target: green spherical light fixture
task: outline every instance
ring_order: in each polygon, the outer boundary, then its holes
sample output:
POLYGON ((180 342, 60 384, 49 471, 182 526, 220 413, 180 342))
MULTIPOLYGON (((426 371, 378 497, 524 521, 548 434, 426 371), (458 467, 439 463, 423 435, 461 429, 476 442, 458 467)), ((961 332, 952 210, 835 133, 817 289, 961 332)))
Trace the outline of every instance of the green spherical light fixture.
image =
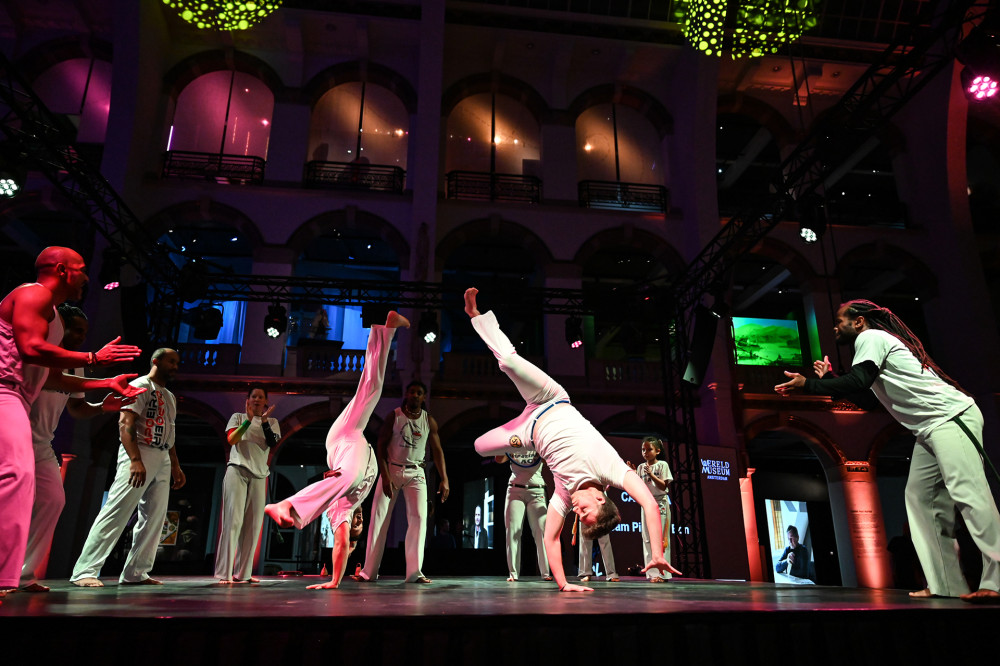
POLYGON ((207 29, 221 31, 229 31, 246 30, 252 27, 268 16, 282 4, 281 0, 162 0, 166 5, 184 20, 200 29, 207 29))
POLYGON ((675 6, 678 13, 683 13, 683 34, 690 44, 707 55, 720 56, 727 52, 733 59, 777 53, 782 46, 798 39, 804 31, 817 26, 815 6, 819 0, 741 0, 737 2, 726 0, 678 0, 675 6))

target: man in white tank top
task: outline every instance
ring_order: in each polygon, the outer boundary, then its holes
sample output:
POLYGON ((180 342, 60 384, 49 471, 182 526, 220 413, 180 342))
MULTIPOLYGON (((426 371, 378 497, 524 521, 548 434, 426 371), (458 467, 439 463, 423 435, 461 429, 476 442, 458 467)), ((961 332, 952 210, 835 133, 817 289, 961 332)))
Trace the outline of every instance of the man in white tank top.
POLYGON ((406 566, 406 582, 427 583, 433 582, 422 573, 423 550, 426 539, 427 507, 427 493, 424 463, 428 443, 441 480, 437 491, 443 503, 450 493, 443 452, 435 419, 423 408, 427 389, 422 382, 414 381, 407 386, 404 403, 387 417, 380 431, 377 446, 377 455, 380 473, 373 501, 364 568, 352 579, 362 582, 377 580, 386 541, 392 509, 401 492, 406 505, 408 523, 405 544, 406 566))
MULTIPOLYGON (((141 351, 135 346, 118 344, 118 338, 96 352, 76 352, 62 349, 58 344, 62 337, 62 327, 56 315, 55 306, 67 300, 79 300, 88 281, 85 262, 77 252, 65 247, 49 247, 41 252, 34 263, 39 281, 14 288, 0 303, 0 412, 4 425, 0 430, 0 505, 4 510, 4 527, 0 531, 0 598, 19 585, 27 543, 34 493, 34 457, 28 411, 32 402, 45 383, 48 368, 71 368, 86 365, 106 365, 133 360, 141 351), (33 371, 26 364, 41 366, 33 371)), ((75 391, 106 388, 126 396, 138 394, 127 383, 134 375, 121 375, 110 379, 88 380, 60 375, 54 379, 64 390, 75 391)))

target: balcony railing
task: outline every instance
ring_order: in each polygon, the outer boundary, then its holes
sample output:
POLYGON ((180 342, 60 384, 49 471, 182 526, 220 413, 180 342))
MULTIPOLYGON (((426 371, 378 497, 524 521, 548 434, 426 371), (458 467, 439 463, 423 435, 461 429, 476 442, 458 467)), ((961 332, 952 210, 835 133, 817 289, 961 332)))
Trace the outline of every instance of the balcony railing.
POLYGON ((664 186, 610 181, 585 180, 578 183, 579 206, 597 209, 619 209, 667 213, 669 208, 669 191, 664 186))
POLYGON ((206 153, 187 151, 168 151, 164 153, 163 177, 200 178, 219 182, 239 184, 258 184, 263 182, 264 176, 265 160, 259 157, 238 155, 206 153))
POLYGON ((336 162, 315 160, 307 163, 305 169, 304 182, 307 187, 354 190, 363 190, 400 193, 404 191, 405 171, 398 167, 385 165, 363 164, 352 162, 336 162))
POLYGON ((624 390, 630 387, 661 387, 663 382, 661 364, 657 362, 635 361, 615 361, 592 359, 588 361, 588 383, 593 387, 597 387, 603 384, 609 387, 617 387, 624 390))
POLYGON ((531 176, 465 171, 451 171, 446 176, 446 195, 447 199, 486 201, 506 201, 532 203, 539 203, 541 199, 541 179, 531 176))
POLYGON ((235 344, 183 343, 178 350, 180 357, 180 372, 187 374, 205 374, 236 375, 242 346, 235 344))
POLYGON ((327 377, 340 373, 360 373, 364 366, 365 350, 341 350, 342 342, 338 341, 309 341, 300 341, 296 355, 296 374, 300 377, 327 377))

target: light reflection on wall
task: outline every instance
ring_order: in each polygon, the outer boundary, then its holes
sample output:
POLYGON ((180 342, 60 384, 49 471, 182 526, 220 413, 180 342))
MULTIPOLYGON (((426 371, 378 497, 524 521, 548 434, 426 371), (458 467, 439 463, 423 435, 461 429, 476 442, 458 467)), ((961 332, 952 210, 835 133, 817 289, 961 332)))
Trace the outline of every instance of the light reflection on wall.
POLYGON ((490 172, 491 141, 496 143, 496 158, 495 173, 522 175, 536 175, 533 164, 540 159, 540 131, 537 122, 526 107, 512 98, 500 94, 496 94, 496 133, 491 135, 491 93, 481 93, 466 98, 454 107, 448 117, 446 129, 446 171, 460 170, 490 172))
POLYGON ((85 143, 103 143, 105 136, 110 105, 111 81, 111 62, 79 58, 58 63, 49 68, 32 82, 32 86, 48 108, 53 112, 79 118, 77 141, 85 143))
MULTIPOLYGON (((617 105, 615 109, 618 138, 618 153, 621 181, 625 182, 664 185, 665 177, 662 166, 661 141, 654 127, 643 115, 631 108, 617 105)), ((576 122, 576 133, 578 176, 580 180, 616 181, 614 143, 614 125, 612 121, 612 105, 608 103, 593 106, 581 113, 576 122)))
MULTIPOLYGON (((326 92, 315 105, 311 118, 308 160, 349 162, 358 158, 358 129, 362 95, 362 84, 358 81, 337 86, 326 92)), ((362 127, 361 156, 367 158, 368 163, 406 168, 409 127, 409 118, 405 106, 393 93, 378 84, 366 83, 364 91, 364 111, 362 127)))
POLYGON ((178 97, 173 123, 172 150, 179 150, 212 153, 222 153, 266 158, 267 154, 274 101, 273 95, 265 84, 252 76, 241 72, 217 71, 200 76, 185 87, 178 97), (225 128, 225 140, 222 135, 225 128))

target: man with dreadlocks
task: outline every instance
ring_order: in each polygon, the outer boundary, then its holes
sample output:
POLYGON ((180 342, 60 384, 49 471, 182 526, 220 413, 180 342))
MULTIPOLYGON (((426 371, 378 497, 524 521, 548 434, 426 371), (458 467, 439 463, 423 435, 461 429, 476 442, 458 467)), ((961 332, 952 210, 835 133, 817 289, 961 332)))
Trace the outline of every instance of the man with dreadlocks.
POLYGON ((939 368, 910 329, 889 310, 866 300, 851 300, 841 306, 837 312, 835 332, 839 344, 854 343, 854 356, 851 372, 841 377, 831 377, 829 358, 813 363, 818 379, 807 378, 798 373, 784 372, 790 380, 774 387, 782 395, 797 390, 862 402, 873 394, 897 421, 917 437, 904 496, 914 544, 929 587, 909 594, 913 597, 956 596, 973 603, 1000 603, 1000 517, 984 472, 981 444, 983 417, 973 398, 939 368), (955 507, 959 508, 974 540, 983 555, 983 571, 979 589, 972 593, 961 573, 953 536, 955 507))

